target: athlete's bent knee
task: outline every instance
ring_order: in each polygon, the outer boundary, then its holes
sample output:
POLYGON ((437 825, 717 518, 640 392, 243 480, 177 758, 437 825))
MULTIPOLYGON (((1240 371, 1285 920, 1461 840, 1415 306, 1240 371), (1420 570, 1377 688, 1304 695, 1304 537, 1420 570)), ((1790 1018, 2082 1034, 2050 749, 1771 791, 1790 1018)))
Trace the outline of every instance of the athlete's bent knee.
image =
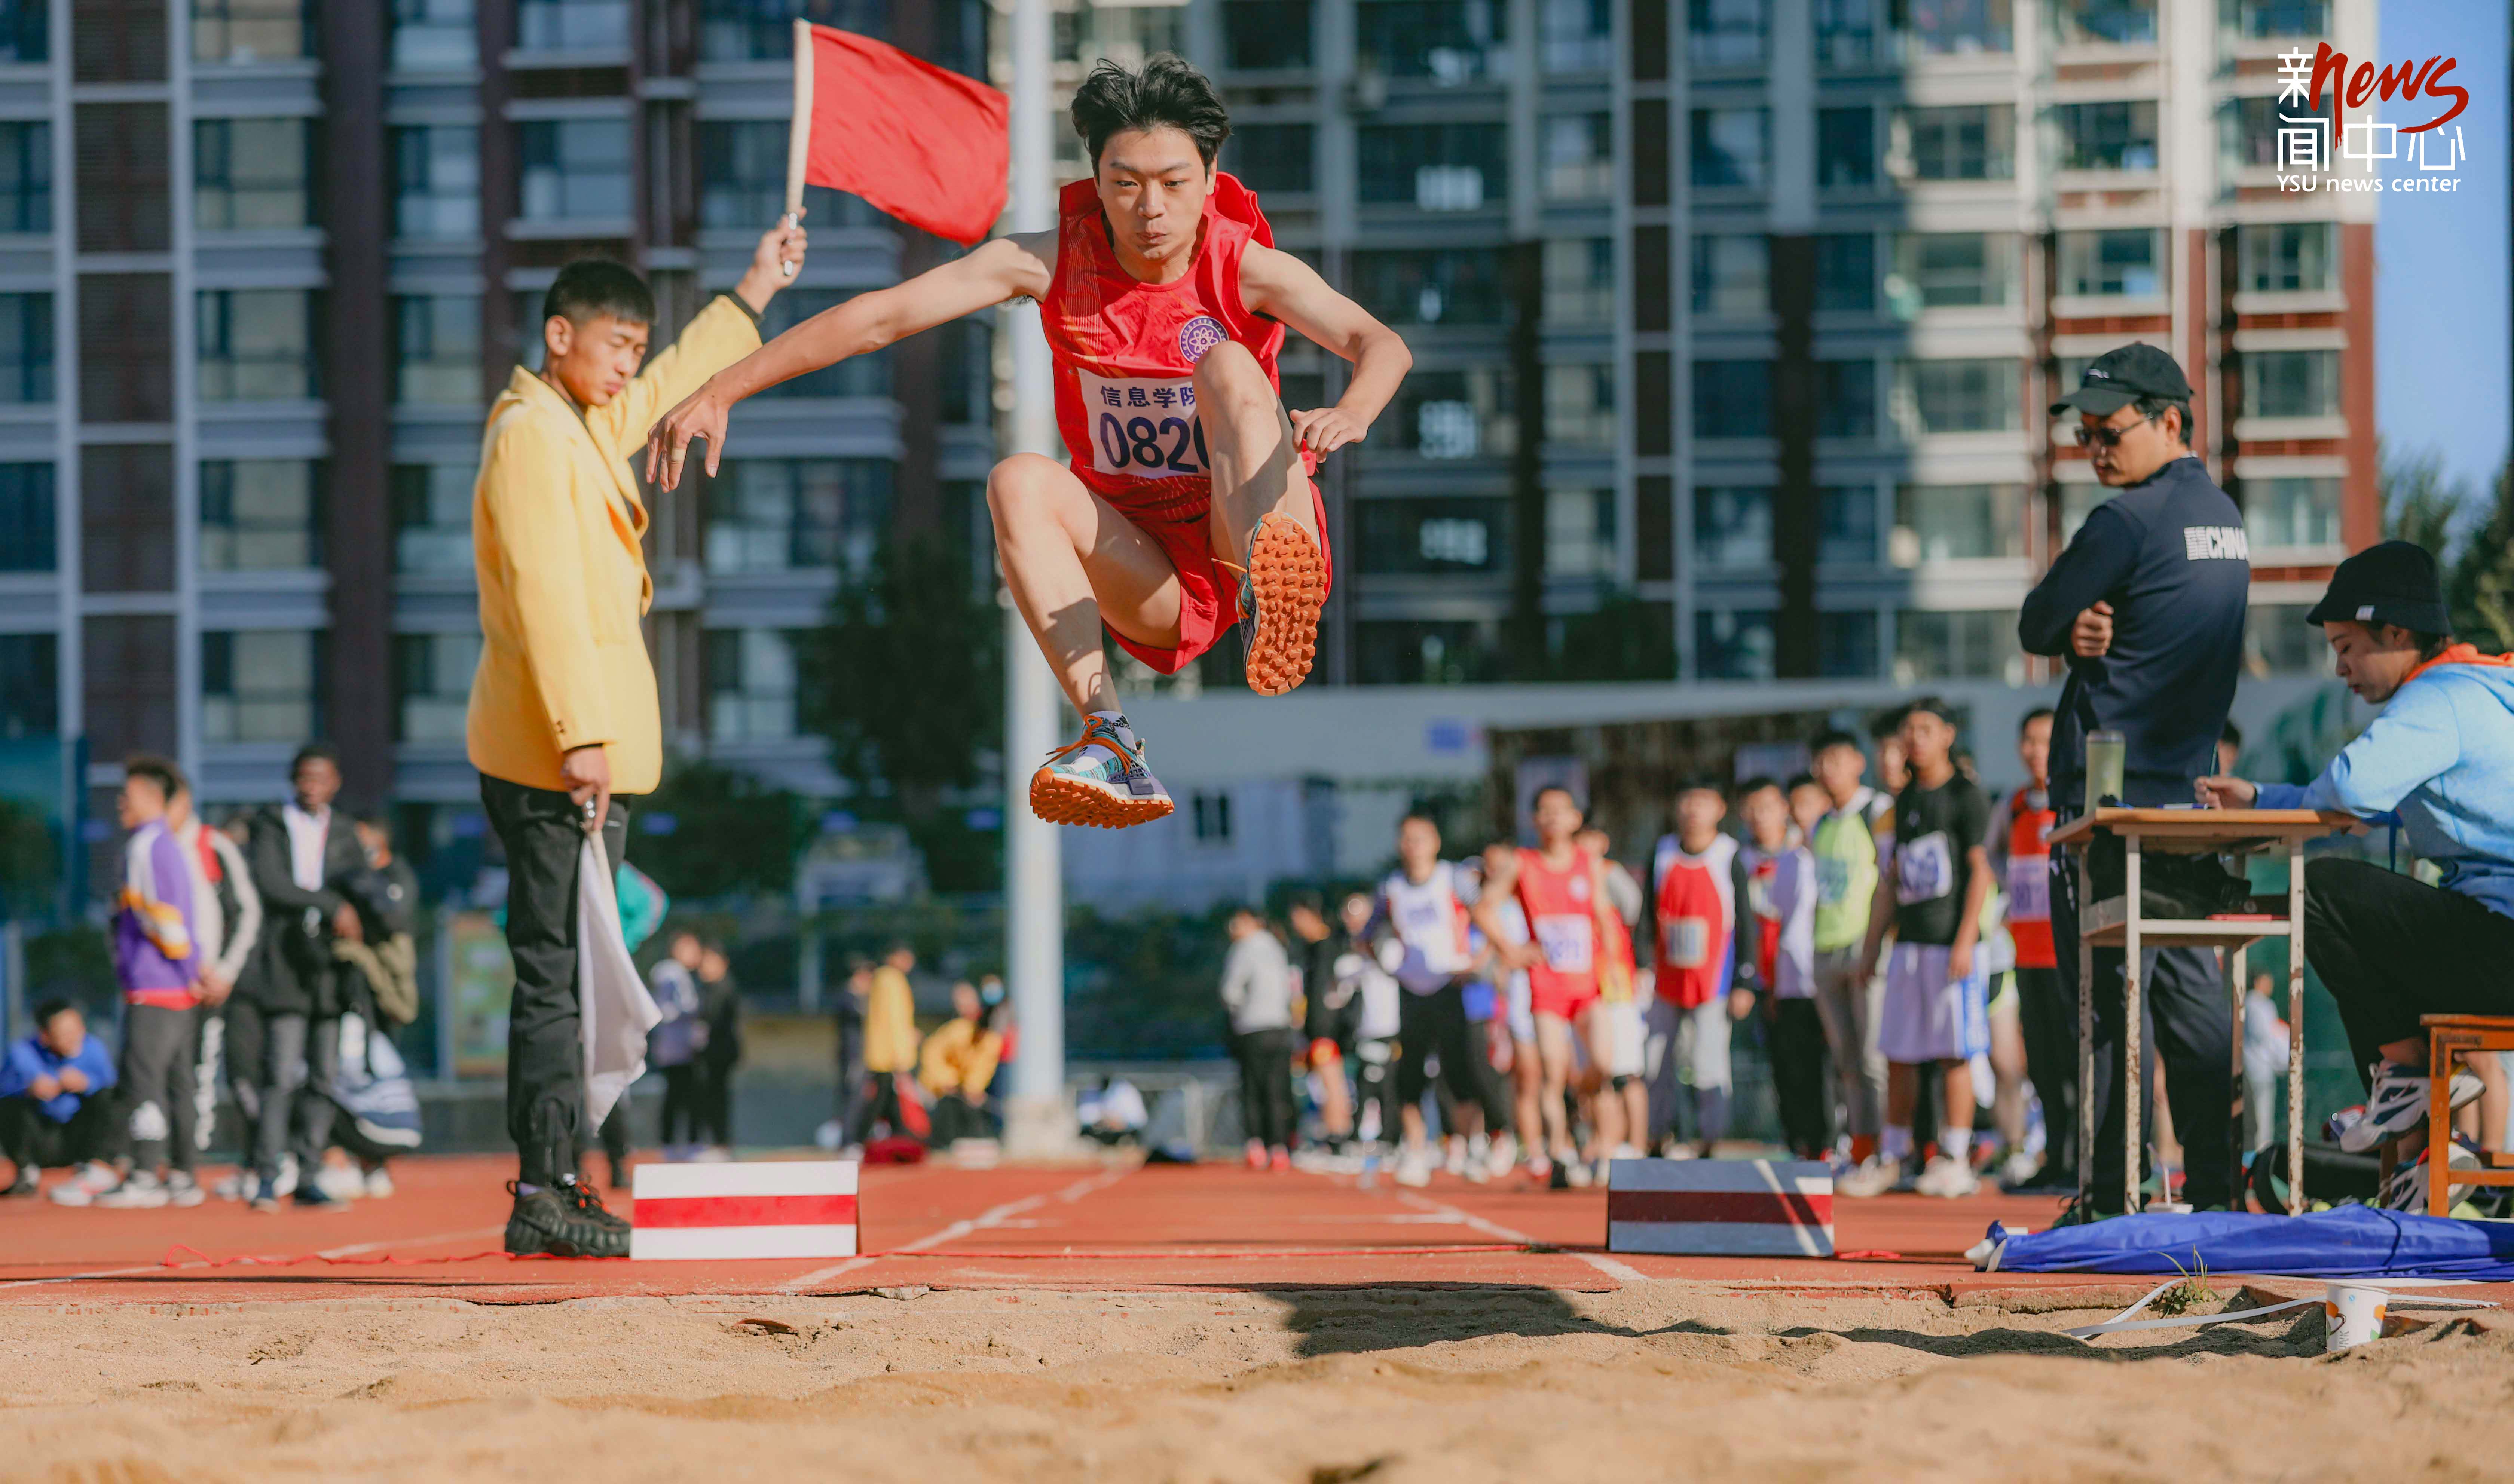
POLYGON ((1039 497, 1057 474, 1065 472, 1064 466, 1039 454, 1020 453, 998 461, 991 471, 987 483, 987 497, 991 514, 999 529, 1015 518, 1039 508, 1039 497))
POLYGON ((1200 410, 1229 411, 1261 411, 1271 417, 1279 400, 1253 353, 1237 341, 1225 341, 1206 351, 1196 364, 1194 375, 1200 410))

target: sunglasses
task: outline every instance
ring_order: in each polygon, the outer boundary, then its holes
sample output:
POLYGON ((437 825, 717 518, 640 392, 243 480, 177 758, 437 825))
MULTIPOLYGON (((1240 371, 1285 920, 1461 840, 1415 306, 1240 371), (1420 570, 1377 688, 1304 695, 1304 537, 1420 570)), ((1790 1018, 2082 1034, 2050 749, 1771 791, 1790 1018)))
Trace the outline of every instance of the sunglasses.
POLYGON ((2082 448, 2100 446, 2108 449, 2116 447, 2127 434, 2147 422, 2157 421, 2151 417, 2126 426, 2117 427, 2107 424, 2090 428, 2082 425, 2075 430, 2076 443, 2082 448))

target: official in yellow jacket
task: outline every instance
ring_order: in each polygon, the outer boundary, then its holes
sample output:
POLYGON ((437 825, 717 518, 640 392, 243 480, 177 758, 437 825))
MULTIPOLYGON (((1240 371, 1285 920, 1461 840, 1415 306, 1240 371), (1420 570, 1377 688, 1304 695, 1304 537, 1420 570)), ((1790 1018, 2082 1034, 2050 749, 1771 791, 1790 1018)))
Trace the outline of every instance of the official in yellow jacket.
POLYGON ((760 344, 757 317, 804 253, 803 232, 784 225, 764 235, 740 284, 700 310, 671 347, 646 361, 656 305, 643 279, 618 262, 586 260, 564 266, 544 298, 544 370, 517 369, 488 417, 472 516, 483 650, 470 693, 466 735, 489 822, 504 847, 508 868, 507 926, 515 978, 509 1028, 507 1119, 521 1164, 505 1244, 514 1254, 626 1256, 628 1226, 575 1179, 584 1096, 577 976, 576 891, 585 832, 598 832, 613 863, 624 856, 627 813, 613 795, 649 793, 660 780, 662 751, 656 682, 639 622, 653 593, 640 542, 649 520, 630 461, 652 421, 710 376, 760 344))

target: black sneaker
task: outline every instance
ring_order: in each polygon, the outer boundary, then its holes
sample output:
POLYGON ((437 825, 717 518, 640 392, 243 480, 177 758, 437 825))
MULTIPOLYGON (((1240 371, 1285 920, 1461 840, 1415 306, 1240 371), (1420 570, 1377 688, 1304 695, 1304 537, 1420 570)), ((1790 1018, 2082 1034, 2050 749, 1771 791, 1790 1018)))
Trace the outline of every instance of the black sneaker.
POLYGON ((566 1182, 523 1194, 514 1181, 507 1184, 515 1201, 505 1233, 506 1250, 514 1256, 547 1255, 563 1257, 625 1258, 628 1255, 630 1223, 605 1210, 599 1197, 580 1182, 566 1182))
POLYGON ((309 1180, 301 1182, 292 1198, 295 1208, 304 1211, 316 1211, 333 1213, 345 1212, 349 1204, 323 1191, 318 1183, 309 1180))

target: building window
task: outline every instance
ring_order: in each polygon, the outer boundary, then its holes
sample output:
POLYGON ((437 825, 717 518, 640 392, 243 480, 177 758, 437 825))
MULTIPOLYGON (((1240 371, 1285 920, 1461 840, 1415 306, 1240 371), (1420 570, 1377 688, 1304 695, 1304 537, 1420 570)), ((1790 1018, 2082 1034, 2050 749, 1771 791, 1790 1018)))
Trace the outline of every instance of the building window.
POLYGON ((391 69, 398 71, 466 70, 477 65, 478 52, 473 0, 392 0, 391 69))
POLYGON ((782 60, 791 56, 791 24, 798 13, 811 21, 877 38, 886 38, 892 0, 701 0, 699 8, 701 59, 712 61, 782 60))
POLYGON ((1233 69, 1267 70, 1307 68, 1312 63, 1313 0, 1225 0, 1222 11, 1226 64, 1233 69))
POLYGON ((1877 172, 1874 110, 1866 106, 1819 109, 1817 121, 1817 178, 1819 186, 1830 189, 1855 189, 1874 185, 1877 172))
POLYGON ((1545 567, 1548 578, 1608 581, 1616 577, 1618 549, 1614 491, 1598 489, 1559 490, 1547 491, 1545 567))
POLYGON ((2157 0, 2064 0, 2056 7, 2063 42, 2071 44, 2118 45, 2153 45, 2157 39, 2157 0))
POLYGON ((1872 61, 1879 56, 1878 37, 1886 0, 1814 0, 1815 58, 1819 67, 1849 67, 1872 61))
POLYGON ((0 463, 0 573, 47 573, 57 570, 57 519, 54 465, 47 462, 0 463))
POLYGON ((1232 837, 1232 819, 1231 796, 1226 792, 1209 792, 1198 790, 1191 795, 1191 815, 1195 839, 1201 844, 1217 846, 1229 845, 1232 837))
POLYGON ((1365 499, 1356 502, 1359 569, 1366 574, 1395 576, 1496 573, 1508 568, 1510 501, 1492 498, 1437 497, 1397 499, 1365 499))
MULTIPOLYGON (((758 394, 770 398, 886 397, 891 393, 890 360, 886 349, 849 357, 817 371, 785 381, 758 394)), ((790 289, 776 296, 762 317, 761 332, 764 341, 853 297, 847 291, 790 289)))
POLYGON ((2009 53, 2013 48, 2012 0, 1935 0, 1931 3, 1895 6, 1901 14, 1898 27, 1905 53, 1931 56, 2009 53))
POLYGON ((1896 493, 1896 522, 1890 541, 1893 566, 1909 569, 1936 562, 2013 558, 2023 556, 2023 487, 2014 485, 1900 486, 1896 493))
POLYGON ((2319 38, 2329 34, 2330 15, 2328 0, 2237 0, 2224 11, 2226 21, 2237 36, 2247 39, 2319 38))
MULTIPOLYGON (((49 125, 38 122, 0 122, 0 234, 46 234, 52 230, 52 162, 49 125)), ((0 35, 5 35, 5 16, 0 16, 0 35)), ((5 47, 0 47, 0 60, 5 60, 5 47)))
POLYGON ((44 62, 48 58, 49 0, 0 0, 0 63, 31 64, 44 62))
POLYGON ((2338 350, 2276 350, 2248 352, 2242 356, 2246 391, 2245 406, 2248 416, 2270 418, 2320 418, 2338 414, 2340 358, 2338 350))
POLYGON ((1819 437, 1841 439, 1873 439, 1877 430, 1877 376, 1874 361, 1859 359, 1818 361, 1816 365, 1818 400, 1816 432, 1819 437))
POLYGON ((2138 229, 2060 232, 2058 236, 2061 293, 2085 297, 2155 298, 2165 293, 2162 233, 2154 229, 2138 229))
POLYGON ((1605 112, 1547 114, 1541 121, 1541 169, 1543 197, 1550 202, 1576 202, 1605 200, 1612 196, 1614 183, 1611 115, 1605 112))
POLYGON ((1889 173, 1924 180, 1980 180, 2012 179, 2014 172, 2014 114, 2012 104, 1906 108, 1898 115, 1903 137, 1899 159, 1888 159, 1889 173))
POLYGON ((317 630, 211 630, 201 633, 201 736, 208 742, 302 742, 321 734, 320 679, 325 636, 317 630))
POLYGON ((306 58, 313 56, 310 7, 306 0, 191 0, 192 57, 197 62, 237 64, 306 58))
POLYGON ((1695 677, 1710 680, 1767 680, 1774 677, 1774 616, 1770 610, 1698 610, 1695 615, 1695 677))
POLYGON ((197 294, 199 394, 204 401, 304 400, 319 394, 315 347, 316 295, 306 290, 216 290, 197 294))
POLYGON ((520 0, 515 14, 517 50, 528 53, 614 53, 628 50, 629 33, 629 0, 520 0))
POLYGON ((2275 169, 2278 164, 2278 136, 2281 126, 2279 115, 2284 105, 2272 95, 2228 99, 2220 114, 2220 150, 2222 166, 2231 172, 2248 168, 2275 169))
POLYGON ((395 128, 390 131, 396 235, 405 239, 431 240, 470 239, 479 236, 479 146, 477 130, 471 126, 434 125, 395 128))
POLYGON ((1692 434, 1698 438, 1759 438, 1770 435, 1770 362, 1758 360, 1694 361, 1692 368, 1692 434))
POLYGON ((1877 563, 1877 495, 1870 485, 1821 486, 1818 491, 1818 561, 1820 565, 1872 566, 1877 563))
POLYGON ((2263 605, 2248 608, 2245 629, 2245 669, 2253 679, 2283 674, 2332 674, 2332 657, 2322 626, 2305 622, 2310 609, 2304 606, 2263 605))
POLYGON ((1507 0, 1361 0, 1356 8, 1357 51, 1365 67, 1394 77, 1426 78, 1448 86, 1506 74, 1509 53, 1506 34, 1507 0))
MULTIPOLYGON (((1358 131, 1358 195, 1363 204, 1412 204, 1426 211, 1472 210, 1505 198, 1507 178, 1504 150, 1504 126, 1498 123, 1366 125, 1358 131)), ((1381 0, 1364 11, 1395 4, 1397 0, 1381 0)))
POLYGON ((1357 624, 1357 660, 1362 684, 1470 684, 1489 681, 1499 675, 1499 654, 1494 625, 1468 621, 1381 621, 1357 624))
POLYGON ((2061 104, 2055 110, 2063 142, 2061 168, 2075 170, 2152 171, 2157 168, 2157 106, 2152 100, 2061 104))
POLYGON ((209 460, 199 465, 199 566, 205 571, 302 570, 319 565, 319 464, 311 460, 209 460))
POLYGON ((2245 522, 2255 548, 2324 548, 2342 544, 2340 481, 2334 477, 2280 477, 2247 482, 2245 522))
POLYGON ((1772 526, 1772 491, 1767 487, 1697 487, 1693 490, 1692 567, 1703 573, 1756 572, 1767 567, 1773 560, 1772 526))
POLYGON ((521 218, 531 221, 623 221, 632 215, 633 189, 630 167, 630 132, 627 120, 599 119, 532 120, 518 125, 521 174, 521 218))
POLYGON ((1688 60, 1694 67, 1751 66, 1763 61, 1766 22, 1764 0, 1687 0, 1688 60))
POLYGON ((1878 675, 1881 660, 1877 614, 1871 610, 1835 612, 1822 612, 1817 615, 1818 673, 1821 678, 1866 679, 1878 675))
POLYGON ((1690 111, 1690 180, 1693 185, 1706 188, 1736 187, 1760 189, 1764 185, 1768 137, 1768 111, 1761 107, 1695 109, 1690 111))
POLYGON ((1414 371, 1400 387, 1396 407, 1397 445, 1429 461, 1509 456, 1516 446, 1517 421, 1515 401, 1508 374, 1496 367, 1480 366, 1461 369, 1414 371))
POLYGON ((1267 123, 1237 126, 1223 147, 1223 166, 1258 193, 1305 194, 1315 190, 1315 155, 1314 125, 1267 123))
POLYGON ((1905 687, 1925 681, 1952 679, 2001 679, 2018 685, 2024 678, 2023 659, 2015 637, 2015 619, 2012 611, 1904 611, 1898 615, 1893 679, 1905 687))
POLYGON ((1614 368, 1607 364, 1573 364, 1545 366, 1545 440, 1562 450, 1613 451, 1618 425, 1615 413, 1614 368))
POLYGON ((781 741, 796 736, 796 682, 792 641, 786 631, 760 628, 707 630, 705 662, 710 739, 721 742, 781 741))
POLYGON ((1818 235, 1815 246, 1816 291, 1815 308, 1821 311, 1866 313, 1874 310, 1877 282, 1875 240, 1870 233, 1818 235))
POLYGON ((2007 233, 1905 233, 1896 238, 1894 268, 1885 283, 1888 307, 1898 318, 1913 319, 1924 309, 1995 306, 2010 302, 2014 278, 2014 237, 2007 233))
POLYGON ((2238 227, 2238 254, 2241 287, 2252 293, 2331 292, 2336 286, 2338 225, 2333 222, 2291 222, 2238 227))
POLYGON ((1543 251, 1544 316, 1549 325, 1581 326, 1610 323, 1615 313, 1615 269, 1612 240, 1604 238, 1547 240, 1543 251))
POLYGON ((0 740, 52 735, 59 731, 58 643, 54 633, 0 633, 0 740))
POLYGON ((50 293, 32 294, 0 294, 0 404, 43 404, 55 401, 54 349, 54 302, 50 293))
POLYGON ((477 476, 476 464, 397 464, 390 471, 396 571, 411 574, 472 574, 474 555, 470 532, 471 507, 477 476))
POLYGON ((1503 325, 1511 318, 1498 250, 1487 248, 1358 251, 1353 257, 1353 280, 1356 300, 1382 321, 1393 324, 1503 325))
POLYGON ((297 229, 311 224, 308 185, 312 176, 310 120, 292 118, 213 118, 194 121, 195 225, 206 232, 297 229))
POLYGON ((393 399, 400 404, 473 406, 482 400, 480 339, 481 305, 477 295, 410 295, 393 297, 393 399))
POLYGON ((1692 240, 1690 307, 1695 314, 1714 316, 1750 316, 1765 314, 1769 309, 1767 239, 1761 235, 1698 235, 1692 240))
MULTIPOLYGON (((700 182, 700 222, 706 228, 756 230, 759 224, 783 214, 789 132, 785 121, 751 120, 748 121, 704 121, 699 124, 700 182)), ((812 225, 826 225, 816 219, 812 225)))
POLYGON ((393 684, 396 701, 396 742, 426 744, 459 743, 465 740, 468 695, 483 645, 475 632, 439 633, 396 634, 392 644, 393 684))
POLYGON ((2018 363, 2009 358, 1947 360, 1907 360, 1900 365, 1897 416, 1905 437, 1914 438, 1937 434, 2014 430, 2020 425, 2018 363))
POLYGON ((706 567, 713 574, 833 569, 850 578, 867 573, 891 508, 893 464, 880 459, 747 459, 728 461, 706 490, 706 567))
POLYGON ((1608 69, 1613 57, 1611 0, 1542 0, 1539 16, 1541 66, 1548 73, 1595 72, 1608 69))

